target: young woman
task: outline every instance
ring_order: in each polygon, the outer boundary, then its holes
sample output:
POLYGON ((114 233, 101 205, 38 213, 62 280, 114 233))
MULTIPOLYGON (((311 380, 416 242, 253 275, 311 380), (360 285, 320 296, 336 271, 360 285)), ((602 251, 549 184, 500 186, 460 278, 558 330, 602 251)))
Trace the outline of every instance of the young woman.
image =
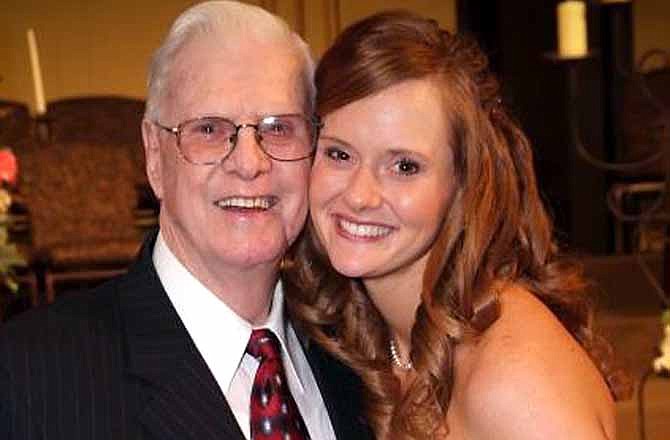
POLYGON ((486 58, 476 45, 440 29, 436 22, 403 12, 388 12, 369 17, 346 29, 322 59, 316 73, 318 111, 324 123, 313 165, 310 194, 311 223, 296 251, 289 284, 292 311, 304 320, 306 331, 359 373, 367 388, 367 416, 380 439, 615 439, 613 395, 626 392, 626 381, 609 367, 601 344, 592 332, 590 310, 584 294, 585 284, 578 269, 558 257, 552 227, 537 190, 529 142, 501 103, 498 84, 488 69, 486 58))

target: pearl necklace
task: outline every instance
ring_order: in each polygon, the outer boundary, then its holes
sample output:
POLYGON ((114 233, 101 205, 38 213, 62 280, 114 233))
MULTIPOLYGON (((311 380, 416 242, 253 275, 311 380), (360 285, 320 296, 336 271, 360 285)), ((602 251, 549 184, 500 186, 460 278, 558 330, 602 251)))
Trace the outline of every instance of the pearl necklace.
POLYGON ((395 340, 392 336, 389 340, 390 357, 393 364, 400 369, 405 371, 409 371, 413 369, 413 364, 410 358, 407 362, 403 362, 400 358, 396 344, 395 340))

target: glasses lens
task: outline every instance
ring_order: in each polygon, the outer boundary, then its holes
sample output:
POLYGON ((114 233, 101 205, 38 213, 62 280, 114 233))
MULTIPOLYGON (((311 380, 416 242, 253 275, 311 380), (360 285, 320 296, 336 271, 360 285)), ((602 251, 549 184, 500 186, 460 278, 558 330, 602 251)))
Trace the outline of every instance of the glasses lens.
POLYGON ((312 122, 301 115, 283 115, 279 116, 269 116, 262 119, 258 124, 258 132, 262 146, 267 153, 275 159, 284 160, 297 160, 309 157, 312 153, 314 142, 314 130, 312 122))
POLYGON ((200 164, 207 164, 216 163, 229 154, 232 148, 231 138, 235 136, 236 132, 236 127, 232 122, 222 118, 214 117, 206 117, 185 122, 181 128, 180 147, 183 153, 190 161, 200 164))

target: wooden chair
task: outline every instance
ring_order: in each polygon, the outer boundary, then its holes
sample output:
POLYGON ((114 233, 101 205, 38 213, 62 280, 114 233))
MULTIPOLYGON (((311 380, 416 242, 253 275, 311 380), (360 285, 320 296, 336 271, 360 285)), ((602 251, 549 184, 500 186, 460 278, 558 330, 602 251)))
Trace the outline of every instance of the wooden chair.
POLYGON ((30 263, 42 276, 47 302, 53 302, 56 294, 55 285, 65 281, 98 280, 123 272, 136 255, 141 241, 140 232, 135 225, 136 220, 134 210, 137 202, 136 187, 134 183, 135 164, 129 149, 114 144, 94 142, 53 142, 46 145, 32 145, 31 150, 22 152, 23 171, 20 177, 20 187, 27 205, 30 227, 30 263))

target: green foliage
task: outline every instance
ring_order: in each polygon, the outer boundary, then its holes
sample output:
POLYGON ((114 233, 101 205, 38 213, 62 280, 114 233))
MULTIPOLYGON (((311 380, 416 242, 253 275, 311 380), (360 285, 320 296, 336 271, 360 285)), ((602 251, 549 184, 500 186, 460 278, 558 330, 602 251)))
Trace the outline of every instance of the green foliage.
MULTIPOLYGON (((19 267, 25 267, 27 264, 25 257, 20 252, 15 245, 9 241, 8 225, 10 221, 7 211, 9 204, 0 203, 0 284, 3 284, 10 292, 14 293, 18 292, 18 284, 16 277, 15 269, 19 267)), ((6 189, 0 187, 0 202, 9 199, 11 202, 11 197, 6 189)))

